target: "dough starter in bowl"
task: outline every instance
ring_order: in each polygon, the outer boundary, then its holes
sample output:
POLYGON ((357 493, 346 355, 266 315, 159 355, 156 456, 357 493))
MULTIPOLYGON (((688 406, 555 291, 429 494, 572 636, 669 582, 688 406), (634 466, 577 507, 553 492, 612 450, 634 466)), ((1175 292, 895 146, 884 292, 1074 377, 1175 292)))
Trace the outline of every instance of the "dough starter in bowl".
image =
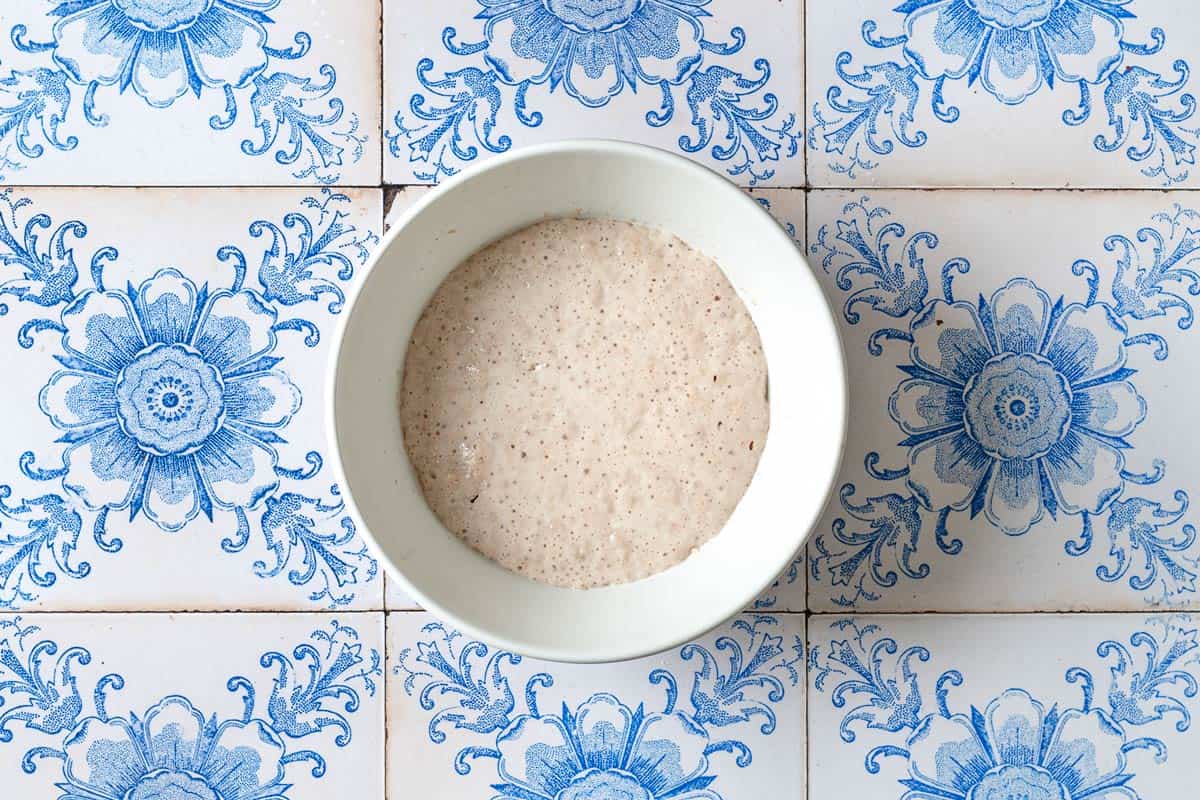
POLYGON ((458 267, 442 283, 415 326, 405 360, 400 410, 405 446, 429 506, 448 529, 492 561, 534 580, 562 587, 591 588, 638 580, 675 565, 720 531, 751 481, 768 431, 767 370, 760 339, 749 314, 716 263, 670 234, 621 221, 559 219, 539 223, 491 244, 458 267))

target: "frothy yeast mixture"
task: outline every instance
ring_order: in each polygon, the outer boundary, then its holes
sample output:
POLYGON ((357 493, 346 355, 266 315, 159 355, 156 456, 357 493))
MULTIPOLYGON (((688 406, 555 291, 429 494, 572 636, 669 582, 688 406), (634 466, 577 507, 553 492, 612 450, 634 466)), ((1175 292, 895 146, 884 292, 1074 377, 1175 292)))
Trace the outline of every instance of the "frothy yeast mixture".
POLYGON ((539 582, 583 589, 639 580, 677 564, 721 530, 753 477, 768 429, 767 370, 759 336, 747 310, 716 263, 670 234, 630 223, 603 219, 557 219, 539 223, 491 244, 457 267, 442 283, 415 326, 405 361, 400 410, 405 445, 429 506, 448 529, 494 562, 539 582))

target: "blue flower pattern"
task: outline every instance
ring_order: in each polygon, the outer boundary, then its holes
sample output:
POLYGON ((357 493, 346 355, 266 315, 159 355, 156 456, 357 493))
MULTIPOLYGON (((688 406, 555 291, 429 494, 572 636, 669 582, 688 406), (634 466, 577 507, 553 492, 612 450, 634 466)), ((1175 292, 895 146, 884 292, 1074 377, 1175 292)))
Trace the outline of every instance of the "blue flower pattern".
POLYGON ((781 623, 776 617, 757 615, 735 620, 716 641, 715 650, 694 642, 678 651, 683 663, 696 663, 694 674, 659 667, 648 674, 648 682, 666 690, 661 708, 647 708, 645 701, 632 705, 611 692, 595 692, 552 713, 541 710, 537 691, 555 684, 553 674, 540 671, 528 677, 524 689, 524 711, 519 711, 512 687, 512 669, 523 662, 520 656, 473 641, 464 641, 461 634, 438 623, 425 625, 416 644, 400 651, 392 669, 404 690, 425 712, 432 712, 427 735, 435 745, 446 741, 449 731, 471 736, 484 743, 462 747, 453 761, 459 775, 471 774, 475 759, 495 760, 494 796, 505 800, 621 798, 625 800, 721 800, 719 754, 732 754, 735 767, 746 768, 752 763, 752 745, 740 737, 752 732, 768 737, 776 730, 777 706, 801 680, 805 645, 798 637, 790 644, 773 632, 781 623), (684 681, 691 681, 690 695, 680 694, 684 681), (742 727, 753 718, 758 723, 752 728, 742 727))
POLYGON ((165 108, 191 89, 198 95, 203 88, 243 88, 267 67, 265 13, 279 4, 276 0, 96 0, 61 4, 50 13, 61 18, 54 24, 54 60, 76 84, 130 87, 150 105, 165 108))
POLYGON ((382 673, 380 652, 362 647, 356 629, 333 621, 328 628, 317 629, 290 653, 266 652, 259 661, 263 668, 276 670, 273 678, 230 677, 226 688, 241 695, 245 713, 229 720, 201 712, 186 695, 167 695, 141 713, 111 714, 112 693, 127 686, 124 675, 109 672, 95 680, 96 691, 86 701, 73 671, 92 664, 91 652, 79 646, 64 649, 54 670, 44 670, 43 659, 59 651, 55 640, 41 638, 41 627, 16 618, 0 620, 0 693, 24 702, 0 715, 0 744, 13 740, 12 723, 55 738, 57 745, 30 747, 20 761, 24 772, 34 775, 48 759, 60 762, 61 780, 56 784, 61 800, 88 798, 121 798, 125 800, 284 800, 291 795, 288 773, 307 761, 315 778, 326 774, 326 754, 351 743, 353 715, 362 697, 374 697, 382 673), (269 703, 257 702, 267 685, 271 687, 269 703), (309 674, 308 686, 295 680, 301 670, 309 674), (301 727, 294 723, 304 715, 314 721, 301 727), (313 742, 308 750, 295 746, 301 739, 313 742), (322 735, 327 728, 337 731, 337 736, 322 735))
POLYGON ((854 180, 876 167, 900 146, 921 149, 931 140, 929 132, 918 127, 917 111, 924 102, 937 122, 953 125, 960 120, 963 111, 946 100, 946 90, 958 82, 981 87, 999 103, 1018 107, 1040 92, 1074 86, 1079 100, 1061 113, 1061 123, 1074 128, 1086 123, 1100 106, 1107 114, 1108 131, 1094 138, 1093 145, 1100 152, 1122 151, 1143 175, 1168 187, 1185 181, 1191 175, 1200 128, 1195 122, 1196 100, 1187 90, 1191 67, 1183 57, 1172 62, 1173 76, 1136 63, 1138 58, 1158 54, 1167 42, 1161 27, 1152 27, 1149 44, 1130 39, 1127 22, 1134 19, 1135 0, 906 0, 895 7, 897 34, 879 35, 880 23, 873 19, 862 21, 861 38, 872 51, 886 51, 892 58, 851 70, 854 54, 847 49, 838 54, 835 65, 838 79, 811 108, 806 144, 813 153, 826 156, 828 169, 854 180))
POLYGON ((1096 654, 1111 663, 1107 704, 1100 699, 1094 670, 1079 664, 1065 670, 1066 683, 1081 687, 1082 699, 1077 706, 1049 705, 1019 686, 1006 689, 981 707, 972 706, 965 712, 952 711, 949 694, 969 678, 962 670, 950 669, 938 675, 921 668, 932 656, 922 644, 903 647, 879 625, 847 619, 826 623, 833 639, 812 646, 808 656, 809 672, 818 697, 826 694, 835 709, 845 709, 839 729, 841 741, 851 745, 865 729, 888 740, 867 752, 864 763, 868 773, 879 773, 884 758, 901 759, 907 773, 894 791, 898 800, 1065 800, 1142 798, 1129 755, 1140 750, 1150 751, 1159 765, 1166 761, 1170 752, 1165 737, 1189 730, 1199 671, 1196 630, 1187 626, 1187 618, 1153 618, 1126 643, 1108 639, 1097 646, 1096 654), (932 690, 937 703, 930 707, 921 686, 932 690), (1163 725, 1168 714, 1178 717, 1173 725, 1163 725))
POLYGON ((344 166, 362 159, 366 137, 360 134, 357 114, 346 115, 344 103, 335 93, 337 71, 326 63, 315 78, 272 66, 306 57, 313 41, 308 31, 296 32, 291 48, 271 45, 272 13, 283 0, 61 0, 44 13, 52 26, 49 41, 33 41, 28 36, 30 20, 12 26, 10 39, 18 51, 44 58, 44 64, 28 69, 12 69, 0 81, 0 181, 46 153, 47 147, 66 152, 78 147, 83 124, 95 128, 107 126, 111 118, 98 107, 106 91, 133 92, 152 108, 166 110, 187 94, 220 93, 226 108, 208 121, 212 131, 224 131, 248 111, 259 139, 243 139, 240 149, 248 157, 272 153, 275 162, 291 169, 292 178, 330 184, 337 181, 344 166))
POLYGON ((640 0, 485 0, 479 18, 486 20, 486 60, 504 82, 514 85, 562 82, 563 89, 586 106, 601 107, 627 86, 633 90, 639 83, 680 85, 702 62, 703 29, 698 19, 703 3, 697 0, 656 3, 640 0))
POLYGON ((88 291, 62 311, 64 362, 71 367, 56 373, 40 394, 40 407, 71 444, 66 451, 64 485, 92 510, 129 508, 131 517, 143 512, 165 530, 179 530, 203 511, 211 520, 214 506, 253 508, 278 487, 277 456, 269 431, 285 427, 301 403, 300 393, 283 370, 273 369, 276 314, 255 291, 211 292, 207 285, 198 287, 175 270, 167 268, 128 293, 88 291))
POLYGON ((707 156, 730 175, 752 186, 775 177, 777 162, 799 156, 802 136, 795 113, 781 111, 779 97, 767 89, 773 69, 768 59, 756 58, 750 74, 718 61, 742 52, 748 40, 744 28, 732 27, 725 42, 708 39, 705 26, 712 0, 478 0, 481 40, 461 43, 457 27, 445 27, 441 40, 449 56, 477 57, 475 64, 435 73, 435 60, 426 56, 415 65, 416 77, 425 91, 411 94, 407 108, 397 111, 387 136, 390 155, 407 161, 415 179, 431 183, 453 175, 484 152, 504 153, 513 147, 515 131, 500 133, 500 113, 507 103, 520 126, 537 129, 545 120, 542 112, 531 108, 537 91, 563 92, 587 111, 601 109, 626 90, 662 99, 646 107, 644 121, 649 128, 662 128, 676 119, 678 103, 688 104, 691 132, 678 138, 677 145, 682 152, 707 156))
POLYGON ((945 555, 958 556, 969 544, 950 532, 956 518, 981 519, 1003 534, 1023 535, 1049 519, 1079 518, 1079 537, 1064 542, 1064 553, 1075 558, 1091 551, 1098 519, 1110 536, 1109 560, 1095 571, 1101 582, 1123 582, 1152 601, 1178 603, 1194 592, 1198 563, 1193 525, 1182 521, 1190 501, 1185 489, 1173 491, 1176 507, 1137 493, 1164 480, 1165 461, 1140 455, 1136 430, 1152 412, 1128 358, 1134 347, 1149 348, 1154 363, 1168 359, 1169 343, 1159 332, 1138 329, 1145 320, 1174 315, 1178 331, 1191 329, 1196 278, 1189 264, 1200 256, 1200 242, 1192 231, 1198 212, 1179 206, 1158 215, 1133 238, 1117 233, 1104 242, 1105 250, 1116 255, 1107 301, 1101 298, 1101 267, 1083 258, 1069 265, 1081 288, 1075 297, 1053 297, 1028 278, 1013 278, 990 294, 968 300, 955 295, 955 278, 971 271, 970 260, 957 255, 931 267, 940 241, 933 231, 914 232, 865 197, 844 206, 840 220, 821 227, 810 249, 816 264, 834 277, 847 325, 860 325, 869 313, 881 325, 868 337, 868 353, 882 358, 889 344, 907 349, 886 405, 907 462, 886 467, 877 451, 863 455, 865 477, 903 488, 860 500, 856 483, 844 483, 838 496, 843 515, 815 539, 810 553, 810 578, 833 586, 835 603, 848 607, 873 603, 902 579, 918 581, 931 575, 930 565, 921 561, 924 541, 945 555))
POLYGON ((197 283, 175 267, 161 268, 140 283, 112 289, 105 282, 105 268, 121 258, 116 247, 100 247, 82 272, 71 243, 87 236, 86 224, 74 220, 55 227, 48 214, 30 214, 29 202, 7 191, 0 195, 0 208, 6 212, 0 232, 3 262, 22 271, 0 285, 0 295, 54 314, 30 319, 15 332, 19 348, 50 347, 59 368, 46 376, 36 400, 44 417, 59 433, 52 454, 23 453, 16 465, 27 480, 61 486, 61 490, 16 501, 11 485, 0 486, 0 518, 11 524, 0 533, 0 608, 22 608, 63 576, 81 580, 91 572, 91 563, 77 558, 87 530, 101 553, 119 553, 125 543, 110 532, 114 520, 145 518, 164 531, 180 531, 198 522, 229 527, 219 546, 226 553, 241 553, 255 536, 272 557, 254 564, 255 573, 266 580, 285 574, 290 584, 307 589, 308 600, 332 607, 346 605, 379 570, 345 510, 337 485, 324 494, 303 487, 320 473, 325 458, 316 449, 303 454, 303 467, 289 464, 288 427, 304 401, 277 346, 283 336, 298 336, 307 349, 321 342, 321 325, 342 312, 347 287, 378 237, 347 223, 348 196, 326 190, 277 222, 256 219, 248 226, 251 237, 263 244, 255 288, 248 285, 250 256, 232 244, 219 249, 214 258, 228 270, 228 284, 197 283))
POLYGON ((1130 14, 1112 3, 1086 0, 948 0, 925 3, 918 1, 904 4, 899 10, 906 13, 904 54, 926 80, 957 79, 967 76, 979 80, 986 90, 1002 103, 1018 105, 1045 85, 1053 87, 1054 81, 1099 84, 1109 77, 1122 60, 1123 20, 1130 14))
POLYGON ((1015 279, 977 306, 963 302, 932 301, 910 324, 912 363, 902 368, 911 376, 897 387, 889 402, 890 413, 907 436, 900 444, 910 447, 908 485, 927 508, 984 511, 992 523, 1011 535, 1025 533, 1048 510, 1100 514, 1120 492, 1127 438, 1146 415, 1146 403, 1129 380, 1125 360, 1126 327, 1107 306, 1054 303, 1028 279, 1015 279))

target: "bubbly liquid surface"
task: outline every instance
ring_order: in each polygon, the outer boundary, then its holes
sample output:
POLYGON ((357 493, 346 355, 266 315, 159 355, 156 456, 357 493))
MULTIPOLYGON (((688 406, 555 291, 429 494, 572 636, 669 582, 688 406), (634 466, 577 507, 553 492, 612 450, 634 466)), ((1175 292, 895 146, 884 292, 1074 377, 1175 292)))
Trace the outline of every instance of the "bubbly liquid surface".
POLYGON ((429 506, 448 529, 494 562, 532 579, 560 587, 592 588, 641 579, 675 565, 720 531, 751 481, 768 431, 767 370, 760 339, 748 312, 715 262, 664 232, 621 221, 558 219, 540 223, 493 243, 456 268, 441 285, 417 322, 406 356, 400 406, 405 445, 429 506))

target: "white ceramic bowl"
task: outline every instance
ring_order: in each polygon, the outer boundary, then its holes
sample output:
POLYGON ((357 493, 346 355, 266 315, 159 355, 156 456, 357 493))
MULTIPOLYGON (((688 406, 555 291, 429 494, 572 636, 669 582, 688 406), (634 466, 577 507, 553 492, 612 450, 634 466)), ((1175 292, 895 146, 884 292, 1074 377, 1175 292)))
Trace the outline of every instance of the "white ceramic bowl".
POLYGON ((760 205, 722 177, 683 158, 648 147, 605 141, 574 141, 532 147, 491 159, 424 196, 398 220, 374 255, 338 331, 327 401, 334 467, 352 515, 392 578, 425 608, 470 635, 523 654, 560 661, 591 662, 621 660, 658 652, 700 635, 745 608, 790 563, 825 504, 841 455, 845 424, 845 372, 840 342, 829 308, 799 249, 760 205), (717 261, 748 308, 761 335, 768 366, 771 424, 756 475, 724 529, 683 564, 631 584, 583 591, 550 587, 511 573, 473 551, 445 529, 426 504, 404 448, 397 404, 407 343, 421 311, 450 270, 486 244, 546 217, 581 215, 632 220, 672 232, 717 261))

